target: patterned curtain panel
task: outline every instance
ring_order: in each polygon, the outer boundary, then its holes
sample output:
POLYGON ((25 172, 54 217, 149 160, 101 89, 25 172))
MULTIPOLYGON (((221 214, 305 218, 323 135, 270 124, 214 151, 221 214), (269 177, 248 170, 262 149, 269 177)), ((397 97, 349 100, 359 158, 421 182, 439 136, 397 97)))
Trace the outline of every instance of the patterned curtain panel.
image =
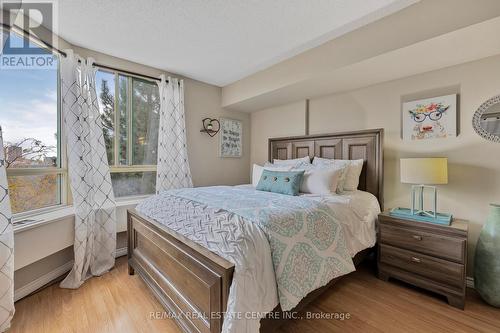
POLYGON ((184 105, 184 90, 183 81, 168 77, 168 83, 163 74, 159 83, 160 101, 160 123, 158 143, 158 159, 157 172, 156 193, 171 189, 193 187, 187 152, 187 147, 184 105))
POLYGON ((14 314, 13 280, 14 270, 14 241, 11 215, 11 211, 5 165, 5 159, 3 145, 2 130, 0 126, 0 332, 6 331, 10 326, 10 322, 14 314))
POLYGON ((81 59, 68 50, 67 57, 61 59, 61 78, 62 110, 64 122, 63 132, 67 142, 68 169, 75 213, 74 265, 68 276, 59 285, 64 288, 78 288, 87 278, 104 274, 114 266, 116 246, 116 206, 111 181, 95 85, 95 78, 96 70, 93 66, 93 59, 81 59))

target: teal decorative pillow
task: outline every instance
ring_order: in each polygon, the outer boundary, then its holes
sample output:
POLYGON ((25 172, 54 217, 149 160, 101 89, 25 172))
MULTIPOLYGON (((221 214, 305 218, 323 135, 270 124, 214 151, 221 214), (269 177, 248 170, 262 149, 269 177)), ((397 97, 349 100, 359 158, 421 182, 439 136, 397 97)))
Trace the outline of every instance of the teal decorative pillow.
POLYGON ((277 193, 294 196, 298 195, 300 187, 304 174, 304 170, 296 171, 280 171, 264 170, 256 188, 258 190, 277 193))

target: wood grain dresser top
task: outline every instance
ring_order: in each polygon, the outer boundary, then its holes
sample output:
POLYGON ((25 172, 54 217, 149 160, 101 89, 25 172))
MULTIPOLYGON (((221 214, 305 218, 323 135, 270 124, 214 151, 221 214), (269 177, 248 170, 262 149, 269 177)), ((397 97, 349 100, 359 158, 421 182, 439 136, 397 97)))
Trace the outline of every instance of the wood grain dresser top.
POLYGON ((380 214, 379 215, 379 220, 386 222, 397 224, 403 224, 409 227, 412 227, 425 229, 446 231, 447 230, 453 233, 466 236, 468 232, 468 221, 463 219, 458 219, 454 218, 450 226, 446 226, 437 224, 410 220, 408 219, 404 219, 390 215, 390 210, 387 210, 380 214))

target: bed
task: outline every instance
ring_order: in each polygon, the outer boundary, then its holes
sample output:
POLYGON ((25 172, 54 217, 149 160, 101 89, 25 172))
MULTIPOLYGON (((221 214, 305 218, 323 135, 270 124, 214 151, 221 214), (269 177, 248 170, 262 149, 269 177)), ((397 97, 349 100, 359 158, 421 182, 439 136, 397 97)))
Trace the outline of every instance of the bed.
MULTIPOLYGON (((276 200, 272 194, 264 195, 244 187, 198 189, 196 192, 180 190, 174 193, 169 193, 167 198, 158 198, 150 201, 150 208, 164 215, 145 214, 135 210, 128 210, 128 257, 130 274, 138 273, 169 313, 185 332, 219 332, 231 322, 239 323, 238 318, 224 316, 226 309, 234 308, 234 302, 247 303, 253 301, 248 289, 241 286, 254 280, 272 280, 268 272, 273 270, 274 257, 266 258, 266 244, 273 249, 274 243, 265 241, 259 228, 239 219, 249 212, 248 208, 235 205, 236 200, 221 200, 227 197, 253 197, 267 201, 276 201, 281 206, 285 200, 276 200), (206 243, 198 242, 200 231, 193 227, 189 233, 174 223, 179 218, 171 218, 171 224, 162 223, 160 217, 174 211, 184 217, 196 211, 199 217, 211 216, 206 220, 214 222, 213 227, 219 227, 221 223, 232 222, 226 226, 243 228, 246 236, 251 235, 256 238, 247 244, 260 244, 254 248, 248 247, 243 251, 250 251, 248 263, 244 266, 238 261, 236 274, 234 258, 242 258, 246 256, 233 257, 227 253, 235 249, 230 241, 225 250, 217 251, 223 246, 201 236, 206 243), (242 271, 240 267, 253 267, 256 265, 264 267, 251 274, 262 274, 257 278, 242 271), (210 206, 224 208, 204 212, 210 206), (168 202, 168 208, 162 207, 162 202, 168 202), (199 206, 200 202, 207 202, 212 204, 199 206), (238 213, 226 215, 227 211, 238 213)), ((360 178, 359 193, 374 196, 383 210, 382 186, 383 164, 383 129, 341 133, 269 139, 269 160, 298 158, 303 156, 342 159, 364 159, 364 164, 360 178)), ((311 286, 320 286, 304 294, 304 290, 296 297, 281 291, 279 282, 276 293, 266 282, 258 285, 255 292, 267 297, 258 297, 263 312, 244 314, 247 325, 253 326, 258 321, 261 332, 272 331, 278 326, 321 294, 350 269, 346 268, 343 274, 327 275, 328 281, 311 286), (261 314, 273 310, 269 315, 261 314)), ((371 249, 365 247, 374 244, 346 244, 347 249, 354 265, 358 264, 371 249)), ((298 198, 292 200, 283 208, 315 201, 298 198)), ((277 282, 282 280, 278 273, 283 268, 274 267, 277 282)), ((342 203, 321 201, 321 207, 342 203)), ((351 238, 360 232, 353 228, 351 238)), ((351 197, 348 202, 358 202, 351 197)), ((321 272, 328 272, 322 267, 321 272)))

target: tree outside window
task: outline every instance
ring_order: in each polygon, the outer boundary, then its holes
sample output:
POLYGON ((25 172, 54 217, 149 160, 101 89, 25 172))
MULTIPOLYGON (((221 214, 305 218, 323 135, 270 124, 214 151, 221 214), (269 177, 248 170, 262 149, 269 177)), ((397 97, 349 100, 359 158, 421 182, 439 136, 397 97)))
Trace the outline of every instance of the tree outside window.
POLYGON ((96 77, 97 93, 99 97, 101 115, 103 122, 104 135, 107 151, 108 160, 111 167, 111 175, 114 191, 116 197, 151 194, 155 192, 158 135, 159 113, 160 104, 158 87, 156 83, 114 72, 99 70, 96 77))

